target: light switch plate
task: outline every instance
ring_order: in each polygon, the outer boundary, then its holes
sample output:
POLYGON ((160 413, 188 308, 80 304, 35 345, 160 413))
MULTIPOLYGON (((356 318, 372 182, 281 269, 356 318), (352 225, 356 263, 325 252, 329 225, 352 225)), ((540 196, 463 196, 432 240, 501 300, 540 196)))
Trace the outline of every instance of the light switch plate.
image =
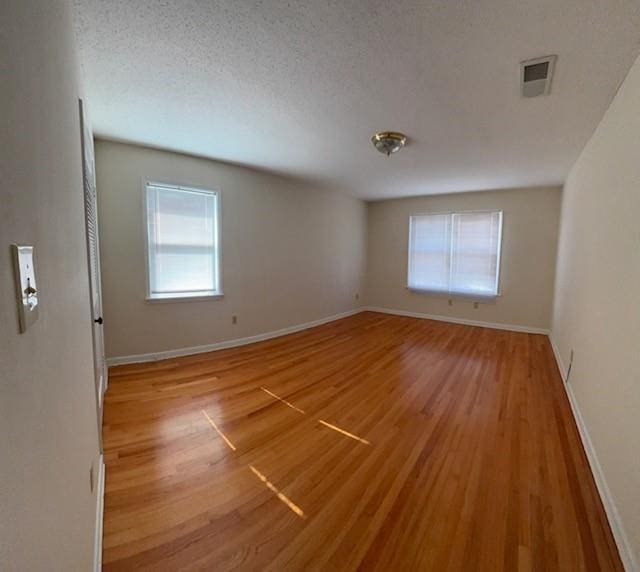
POLYGON ((18 308, 20 332, 23 333, 38 319, 38 306, 39 302, 36 281, 33 254, 34 249, 33 246, 25 246, 13 244, 11 247, 13 254, 15 279, 18 308))

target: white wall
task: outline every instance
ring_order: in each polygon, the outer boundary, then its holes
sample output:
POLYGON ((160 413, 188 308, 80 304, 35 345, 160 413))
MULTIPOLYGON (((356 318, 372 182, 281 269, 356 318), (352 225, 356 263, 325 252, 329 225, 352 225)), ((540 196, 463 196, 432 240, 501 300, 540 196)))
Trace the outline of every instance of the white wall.
POLYGON ((263 333, 319 319, 357 308, 363 301, 366 238, 366 205, 361 201, 339 193, 317 189, 294 181, 245 168, 153 149, 98 140, 96 150, 106 347, 107 357, 143 354, 209 344, 263 333), (221 191, 222 265, 223 299, 206 301, 146 302, 142 184, 144 178, 162 182, 173 182, 221 191), (237 315, 238 324, 232 325, 232 315, 237 315))
POLYGON ((0 359, 0 569, 7 571, 90 571, 92 565, 96 499, 89 486, 89 468, 99 457, 92 356, 79 139, 78 94, 74 40, 69 5, 60 1, 3 0, 0 9, 0 111, 0 359), (18 319, 9 244, 14 242, 35 245, 36 271, 41 305, 39 319, 27 333, 18 334, 18 319))
POLYGON ((427 196, 369 203, 368 238, 367 305, 466 320, 471 320, 533 328, 548 329, 550 325, 561 192, 560 187, 504 190, 427 196), (409 217, 413 214, 462 210, 504 210, 500 287, 502 295, 493 302, 481 303, 475 309, 473 302, 463 298, 452 298, 452 306, 448 306, 448 296, 412 292, 407 289, 407 258, 409 217))
POLYGON ((585 423, 605 480, 611 493, 636 562, 640 562, 640 147, 640 61, 636 61, 608 111, 572 170, 564 187, 552 334, 565 366, 569 366, 570 352, 574 349, 574 359, 569 382, 585 423))

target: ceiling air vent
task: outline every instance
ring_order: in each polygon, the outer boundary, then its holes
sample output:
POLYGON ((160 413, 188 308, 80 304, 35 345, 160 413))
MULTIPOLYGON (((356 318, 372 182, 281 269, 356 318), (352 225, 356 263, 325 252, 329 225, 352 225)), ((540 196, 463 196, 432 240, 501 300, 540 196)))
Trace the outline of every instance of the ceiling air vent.
POLYGON ((521 91, 523 97, 534 97, 542 95, 549 95, 553 73, 557 56, 553 55, 545 57, 533 59, 521 62, 521 91))

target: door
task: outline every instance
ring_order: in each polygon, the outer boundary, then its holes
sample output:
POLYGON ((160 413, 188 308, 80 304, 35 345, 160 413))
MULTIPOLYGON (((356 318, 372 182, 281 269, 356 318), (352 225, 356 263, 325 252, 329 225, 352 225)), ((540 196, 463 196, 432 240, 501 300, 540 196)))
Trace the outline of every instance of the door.
POLYGON ((83 101, 79 99, 80 111, 81 139, 84 200, 90 295, 92 325, 96 399, 99 423, 101 427, 104 394, 107 388, 108 378, 104 347, 101 293, 97 204, 93 135, 87 121, 86 112, 83 101))

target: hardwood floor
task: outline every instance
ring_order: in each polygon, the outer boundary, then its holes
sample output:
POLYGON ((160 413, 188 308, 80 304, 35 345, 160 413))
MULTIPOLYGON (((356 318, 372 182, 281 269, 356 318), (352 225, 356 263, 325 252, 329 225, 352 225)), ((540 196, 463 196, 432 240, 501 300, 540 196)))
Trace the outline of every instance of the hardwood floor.
POLYGON ((248 346, 152 363, 111 368, 104 420, 106 482, 103 561, 105 570, 340 570, 606 571, 623 570, 579 439, 547 337, 366 312, 296 334, 248 346))

